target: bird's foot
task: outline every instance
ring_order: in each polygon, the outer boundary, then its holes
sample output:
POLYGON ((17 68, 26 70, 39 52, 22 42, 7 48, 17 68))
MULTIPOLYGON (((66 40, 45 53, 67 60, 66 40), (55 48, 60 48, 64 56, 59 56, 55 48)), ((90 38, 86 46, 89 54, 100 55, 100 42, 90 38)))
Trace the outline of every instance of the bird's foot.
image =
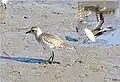
POLYGON ((45 68, 49 63, 47 60, 43 62, 42 62, 39 67, 41 67, 41 66, 45 68))
POLYGON ((47 59, 44 63, 43 61, 43 67, 45 67, 49 64, 53 64, 53 62, 48 60, 47 59))
POLYGON ((53 61, 48 61, 49 64, 53 64, 53 61))

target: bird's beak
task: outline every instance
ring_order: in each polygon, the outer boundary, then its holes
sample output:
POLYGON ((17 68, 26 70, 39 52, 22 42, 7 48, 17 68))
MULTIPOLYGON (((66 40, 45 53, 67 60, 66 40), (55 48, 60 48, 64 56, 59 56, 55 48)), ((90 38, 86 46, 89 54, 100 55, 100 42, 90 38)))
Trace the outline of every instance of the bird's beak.
POLYGON ((33 31, 29 30, 31 31, 27 31, 25 34, 31 33, 33 31))

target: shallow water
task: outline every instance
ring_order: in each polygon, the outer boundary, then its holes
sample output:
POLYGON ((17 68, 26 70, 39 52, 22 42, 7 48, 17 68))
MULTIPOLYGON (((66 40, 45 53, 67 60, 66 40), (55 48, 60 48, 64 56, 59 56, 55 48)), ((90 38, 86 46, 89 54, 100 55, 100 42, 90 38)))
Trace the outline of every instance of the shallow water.
MULTIPOLYGON (((83 38, 86 39, 83 29, 81 24, 81 29, 79 33, 75 32, 75 27, 78 25, 74 16, 76 11, 75 7, 77 6, 77 5, 67 2, 68 1, 60 2, 48 2, 44 3, 44 1, 38 2, 41 0, 23 0, 23 2, 20 0, 14 1, 16 0, 10 0, 10 1, 7 6, 9 8, 5 11, 5 15, 3 12, 3 16, 0 33, 1 37, 0 36, 1 46, 1 52, 5 51, 10 56, 7 56, 7 58, 5 53, 1 53, 0 55, 1 70, 0 77, 2 80, 2 82, 49 82, 64 82, 62 81, 69 82, 120 82, 120 48, 118 47, 108 47, 110 46, 103 47, 105 46, 99 47, 100 46, 94 47, 83 47, 85 46, 96 45, 111 44, 108 38, 112 38, 112 40, 117 41, 113 43, 119 43, 118 39, 117 38, 119 34, 119 24, 118 19, 115 18, 116 21, 112 20, 114 17, 113 16, 109 17, 104 16, 110 20, 110 21, 111 22, 105 22, 105 24, 103 27, 107 25, 114 25, 112 26, 118 29, 108 34, 103 35, 97 38, 97 42, 93 43, 89 41, 85 44, 83 44, 83 38), (41 28, 44 32, 53 33, 61 37, 61 38, 65 38, 65 36, 70 36, 66 38, 69 40, 72 39, 72 41, 67 41, 70 43, 77 44, 75 45, 76 49, 81 53, 74 52, 71 50, 60 50, 56 51, 55 59, 56 63, 55 65, 49 65, 45 68, 40 65, 40 66, 36 63, 41 63, 41 64, 48 59, 49 55, 49 53, 44 51, 43 50, 42 46, 37 43, 35 39, 32 35, 25 35, 25 32, 28 31, 29 27, 39 24, 41 28), (74 61, 72 65, 72 63, 73 59, 79 61, 74 64, 74 61), (80 63, 81 59, 84 62, 80 63), (113 39, 114 36, 116 40, 113 39), (69 5, 65 4, 69 3, 69 5), (28 30, 27 28, 23 27, 28 27, 28 30), (56 65, 60 63, 60 65, 56 65), (18 71, 18 73, 16 72, 14 71, 18 71)), ((92 25, 95 26, 96 22, 92 25)), ((85 29, 88 26, 84 26, 85 29)), ((92 27, 88 27, 89 29, 92 28, 92 27)))
MULTIPOLYGON (((111 14, 113 15, 109 14, 105 14, 104 17, 105 22, 104 23, 101 28, 105 28, 110 26, 114 28, 115 28, 115 30, 109 33, 106 33, 96 38, 96 41, 98 42, 93 43, 89 41, 85 44, 93 44, 91 45, 96 44, 96 45, 99 44, 116 45, 119 45, 120 43, 120 37, 119 39, 120 31, 120 13, 119 9, 120 11, 119 4, 115 3, 117 2, 111 3, 113 2, 107 2, 106 5, 107 7, 115 9, 115 13, 111 14), (115 5, 116 4, 118 5, 115 5), (112 5, 114 6, 111 6, 112 5)), ((88 19, 90 22, 92 26, 83 27, 86 28, 88 27, 89 29, 94 28, 97 23, 96 24, 96 19, 92 14, 88 19)), ((94 2, 90 3, 92 2, 87 2, 83 1, 85 2, 81 2, 81 4, 85 4, 94 6, 98 4, 103 7, 104 5, 104 4, 96 2, 94 2)), ((79 27, 81 27, 81 24, 79 24, 79 27)))

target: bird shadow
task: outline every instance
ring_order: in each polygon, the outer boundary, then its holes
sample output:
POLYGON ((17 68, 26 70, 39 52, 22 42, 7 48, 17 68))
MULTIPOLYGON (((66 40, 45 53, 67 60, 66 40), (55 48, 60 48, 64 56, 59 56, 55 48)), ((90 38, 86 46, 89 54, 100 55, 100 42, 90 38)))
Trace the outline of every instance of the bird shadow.
MULTIPOLYGON (((23 57, 12 57, 0 56, 0 59, 12 60, 15 61, 29 63, 36 63, 41 64, 46 62, 48 60, 35 58, 23 57)), ((53 61, 53 64, 60 64, 60 62, 53 61)), ((51 64, 51 61, 47 62, 50 64, 51 64)))

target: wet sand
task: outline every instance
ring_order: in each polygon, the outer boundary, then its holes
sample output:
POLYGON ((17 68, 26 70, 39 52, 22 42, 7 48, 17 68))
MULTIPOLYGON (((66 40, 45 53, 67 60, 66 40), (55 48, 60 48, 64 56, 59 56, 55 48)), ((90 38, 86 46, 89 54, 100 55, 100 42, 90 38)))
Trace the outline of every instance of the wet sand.
MULTIPOLYGON (((1 70, 0 71, 0 77, 1 81, 0 82, 120 82, 120 48, 119 44, 112 46, 114 45, 84 45, 80 43, 81 38, 79 42, 72 42, 65 40, 65 36, 70 35, 70 36, 80 38, 82 34, 84 37, 84 34, 82 30, 79 31, 79 33, 76 33, 75 27, 79 25, 76 19, 76 15, 77 3, 75 2, 68 2, 62 1, 54 2, 45 2, 37 0, 32 0, 26 1, 28 0, 18 1, 10 0, 7 6, 7 10, 1 9, 0 10, 1 13, 0 18, 0 41, 1 45, 0 50, 1 54, 0 65, 1 70), (43 50, 42 46, 35 40, 34 36, 29 34, 27 36, 25 33, 29 28, 30 27, 35 25, 39 26, 44 32, 52 33, 55 34, 59 36, 63 39, 70 44, 75 46, 78 52, 70 50, 60 49, 62 50, 57 50, 55 51, 55 55, 54 64, 49 64, 45 67, 43 63, 39 64, 39 63, 45 59, 48 59, 50 56, 49 52, 43 50), (24 27, 29 27, 27 28, 24 27)), ((85 28, 81 26, 80 29, 81 29, 85 28)))

